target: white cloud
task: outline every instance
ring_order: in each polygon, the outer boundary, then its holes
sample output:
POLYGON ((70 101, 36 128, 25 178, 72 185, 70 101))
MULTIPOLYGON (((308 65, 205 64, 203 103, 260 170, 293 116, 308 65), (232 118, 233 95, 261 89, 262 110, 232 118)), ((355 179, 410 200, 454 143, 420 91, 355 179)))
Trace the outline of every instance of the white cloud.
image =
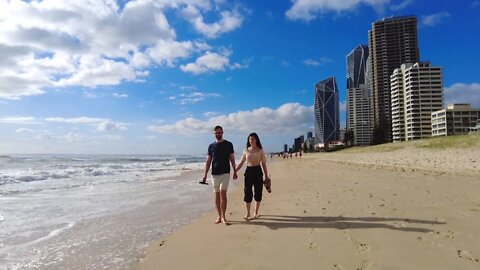
POLYGON ((113 93, 112 96, 118 98, 128 98, 128 94, 113 93))
POLYGON ((101 94, 95 93, 91 91, 86 91, 83 93, 85 97, 90 99, 94 99, 99 98, 104 96, 101 94))
POLYGON ((97 126, 97 130, 102 131, 108 131, 121 130, 125 130, 127 129, 127 125, 123 123, 119 123, 113 122, 109 120, 107 120, 102 122, 97 126))
POLYGON ((204 18, 199 9, 192 5, 187 5, 182 11, 182 15, 194 26, 195 30, 209 38, 217 38, 220 34, 232 31, 240 27, 243 21, 243 17, 238 10, 230 11, 221 11, 219 15, 220 17, 219 21, 209 24, 204 22, 204 18))
POLYGON ((0 119, 0 123, 15 124, 36 124, 40 123, 34 118, 36 117, 28 117, 16 116, 12 116, 10 117, 1 117, 0 119))
POLYGON ((330 58, 324 57, 322 57, 318 60, 311 59, 307 59, 303 61, 302 61, 305 65, 310 66, 319 66, 323 65, 332 61, 330 58))
POLYGON ((63 136, 58 137, 69 142, 77 142, 82 141, 85 137, 85 136, 78 134, 70 132, 63 136))
POLYGON ((193 135, 201 133, 209 133, 214 126, 219 125, 233 132, 248 132, 255 131, 267 133, 273 133, 297 131, 310 127, 313 120, 313 106, 307 107, 297 103, 288 103, 274 109, 264 107, 249 111, 241 111, 224 115, 214 116, 204 121, 191 117, 178 121, 172 124, 156 125, 149 126, 150 130, 161 133, 177 133, 189 135, 193 135))
POLYGON ((46 118, 45 121, 50 122, 62 123, 75 124, 97 124, 97 123, 106 121, 109 119, 98 118, 82 117, 72 118, 52 117, 50 118, 46 118))
POLYGON ((461 83, 457 83, 445 88, 444 89, 445 105, 457 103, 469 103, 476 108, 480 108, 480 83, 473 83, 469 84, 461 83))
POLYGON ((179 42, 172 40, 158 40, 154 47, 148 49, 146 52, 151 58, 154 61, 158 64, 162 65, 163 64, 172 67, 176 59, 189 57, 193 51, 194 48, 191 42, 179 42))
POLYGON ((46 131, 41 133, 36 136, 36 139, 43 140, 54 140, 65 141, 70 143, 75 142, 79 142, 84 140, 87 138, 83 135, 71 132, 68 133, 64 135, 56 135, 48 131, 46 131))
POLYGON ((396 5, 392 5, 390 8, 391 10, 396 11, 402 10, 409 6, 409 5, 413 4, 413 0, 405 0, 400 3, 396 5))
POLYGON ((335 0, 291 0, 293 3, 292 7, 286 11, 286 15, 288 19, 295 20, 302 20, 309 21, 315 19, 319 15, 323 14, 327 12, 340 12, 353 11, 358 5, 362 4, 370 6, 374 8, 378 11, 384 10, 385 6, 390 3, 390 0, 341 0, 343 1, 335 0))
POLYGON ((207 112, 203 113, 204 116, 208 118, 213 117, 219 115, 219 113, 217 112, 207 112))
POLYGON ((170 96, 169 99, 173 101, 174 101, 175 104, 187 105, 185 104, 195 104, 204 100, 207 98, 214 97, 212 98, 220 97, 221 95, 217 93, 204 93, 200 92, 196 92, 179 94, 178 96, 170 96))
POLYGON ((229 64, 228 56, 223 55, 213 52, 207 52, 201 56, 193 63, 189 63, 180 67, 184 72, 189 72, 195 74, 200 74, 209 72, 214 71, 224 71, 229 64))
POLYGON ((441 13, 436 13, 431 15, 425 16, 422 17, 422 24, 426 26, 434 26, 439 24, 445 19, 451 16, 450 15, 448 12, 439 12, 441 13))
POLYGON ((18 130, 17 128, 15 132, 18 133, 33 133, 34 131, 34 130, 26 128, 19 128, 18 130))
MULTIPOLYGON (((78 86, 93 88, 104 85, 116 85, 126 81, 141 82, 150 74, 146 69, 167 66, 174 67, 180 59, 192 58, 193 53, 201 53, 214 48, 202 41, 178 40, 175 29, 170 23, 165 14, 169 12, 184 12, 185 7, 191 7, 196 13, 184 18, 198 31, 208 37, 215 37, 240 27, 244 19, 239 8, 225 7, 229 4, 212 0, 193 1, 189 0, 178 0, 160 1, 144 0, 128 1, 121 10, 115 0, 99 1, 82 0, 78 1, 66 1, 48 0, 40 1, 0 0, 0 20, 2 24, 0 33, 0 99, 19 99, 25 96, 40 95, 51 89, 78 86), (211 23, 205 23, 204 16, 211 23)), ((219 69, 208 69, 215 72, 219 69)))
POLYGON ((62 123, 71 124, 84 124, 97 126, 97 130, 102 131, 103 131, 126 130, 128 125, 124 123, 114 122, 109 119, 84 117, 70 118, 54 117, 56 118, 46 118, 45 121, 48 122, 62 123))
POLYGON ((106 139, 108 140, 115 141, 121 141, 125 138, 123 136, 119 135, 106 135, 102 137, 106 139))

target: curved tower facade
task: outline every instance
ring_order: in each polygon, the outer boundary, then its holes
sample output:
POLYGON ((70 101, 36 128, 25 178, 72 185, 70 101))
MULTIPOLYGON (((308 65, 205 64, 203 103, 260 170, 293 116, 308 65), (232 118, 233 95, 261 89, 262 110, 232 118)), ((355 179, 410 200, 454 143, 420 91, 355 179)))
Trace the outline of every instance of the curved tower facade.
POLYGON ((371 142, 371 135, 373 131, 371 107, 370 99, 371 99, 370 89, 368 86, 368 72, 367 65, 369 52, 367 45, 359 45, 346 56, 347 72, 347 87, 346 110, 346 130, 352 130, 354 134, 354 145, 369 145, 371 142))
POLYGON ((314 102, 315 136, 315 144, 325 144, 339 139, 340 131, 339 99, 338 90, 334 76, 327 79, 316 83, 315 85, 314 102))

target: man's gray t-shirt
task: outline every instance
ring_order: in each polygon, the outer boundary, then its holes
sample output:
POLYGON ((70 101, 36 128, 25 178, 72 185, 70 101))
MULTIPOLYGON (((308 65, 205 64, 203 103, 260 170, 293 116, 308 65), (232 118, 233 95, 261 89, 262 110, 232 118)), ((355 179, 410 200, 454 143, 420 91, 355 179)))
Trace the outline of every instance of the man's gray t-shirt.
POLYGON ((221 143, 215 142, 209 145, 208 151, 208 155, 212 156, 212 175, 218 175, 223 174, 230 173, 230 154, 234 153, 233 144, 227 140, 223 140, 221 143))

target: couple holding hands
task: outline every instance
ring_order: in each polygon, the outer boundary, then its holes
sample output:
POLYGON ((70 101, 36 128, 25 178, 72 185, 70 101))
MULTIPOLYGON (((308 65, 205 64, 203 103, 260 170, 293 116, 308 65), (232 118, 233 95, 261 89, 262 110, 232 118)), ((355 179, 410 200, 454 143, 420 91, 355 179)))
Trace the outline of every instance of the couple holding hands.
POLYGON ((207 158, 205 168, 205 174, 201 183, 206 183, 207 175, 211 166, 212 172, 212 179, 215 195, 215 203, 218 214, 218 217, 215 223, 220 223, 229 224, 225 216, 227 205, 227 192, 230 179, 230 163, 234 170, 233 179, 238 179, 237 173, 242 167, 245 162, 247 162, 247 168, 245 172, 244 191, 244 199, 246 207, 246 211, 245 220, 259 217, 259 209, 262 198, 263 184, 270 193, 271 191, 270 187, 271 183, 268 173, 266 163, 266 158, 259 138, 256 133, 252 133, 248 136, 245 150, 243 152, 241 160, 237 167, 235 161, 233 143, 223 139, 223 128, 217 125, 214 129, 215 142, 209 145, 207 158), (255 207, 253 217, 250 215, 252 199, 255 199, 255 207), (265 181, 262 180, 265 174, 265 181))

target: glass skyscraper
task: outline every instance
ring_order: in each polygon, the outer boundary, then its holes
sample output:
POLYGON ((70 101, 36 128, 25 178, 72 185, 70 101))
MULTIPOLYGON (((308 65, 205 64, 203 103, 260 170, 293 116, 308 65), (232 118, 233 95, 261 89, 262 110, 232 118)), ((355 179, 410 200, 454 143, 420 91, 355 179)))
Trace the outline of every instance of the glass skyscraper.
POLYGON ((367 84, 367 61, 369 52, 367 45, 358 45, 346 56, 347 72, 347 88, 346 111, 346 130, 352 130, 354 134, 354 145, 369 145, 371 142, 371 136, 373 131, 371 107, 370 99, 371 99, 370 89, 367 84))
POLYGON ((366 63, 368 55, 368 47, 365 45, 359 45, 353 49, 347 56, 347 88, 358 88, 362 84, 366 85, 366 73, 365 75, 366 67, 366 63))
POLYGON ((315 144, 325 144, 339 139, 340 129, 339 100, 338 88, 334 76, 319 82, 315 83, 314 104, 315 132, 315 144))

